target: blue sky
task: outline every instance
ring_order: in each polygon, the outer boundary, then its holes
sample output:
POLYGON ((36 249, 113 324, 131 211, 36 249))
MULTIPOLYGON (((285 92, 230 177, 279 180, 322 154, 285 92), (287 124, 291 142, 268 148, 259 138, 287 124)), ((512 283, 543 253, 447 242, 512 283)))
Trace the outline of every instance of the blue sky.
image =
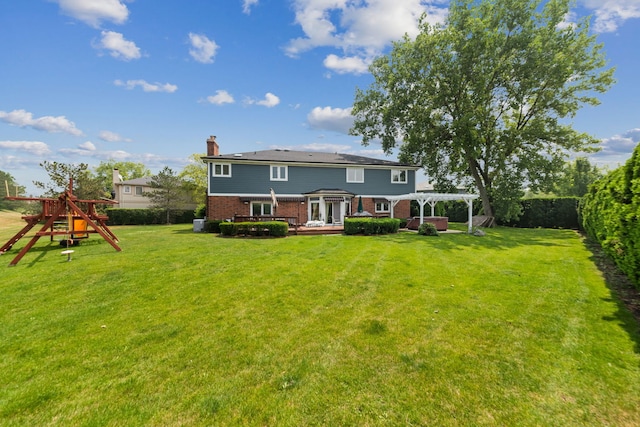
MULTIPOLYGON (((448 0, 100 0, 4 0, 0 4, 0 169, 9 173, 32 194, 38 194, 31 181, 47 179, 39 164, 44 160, 95 165, 110 159, 143 163, 155 173, 166 165, 179 172, 193 153, 204 153, 208 135, 216 135, 223 154, 277 148, 351 153, 382 158, 379 145, 362 146, 358 138, 347 134, 352 121, 349 114, 356 87, 365 88, 372 82, 366 67, 375 56, 388 52, 391 41, 416 32, 419 15, 427 12, 430 23, 441 22, 447 13, 448 0)), ((602 140, 602 151, 591 157, 592 162, 614 168, 625 162, 640 139, 640 0, 579 0, 567 21, 591 14, 593 30, 604 45, 610 65, 616 67, 617 84, 602 97, 600 106, 584 108, 573 121, 573 126, 602 140)))

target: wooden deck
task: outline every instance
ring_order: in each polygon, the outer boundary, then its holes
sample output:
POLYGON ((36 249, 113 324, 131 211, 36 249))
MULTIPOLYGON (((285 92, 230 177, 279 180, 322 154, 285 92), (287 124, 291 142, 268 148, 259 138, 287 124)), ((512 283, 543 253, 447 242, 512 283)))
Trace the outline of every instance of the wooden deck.
MULTIPOLYGON (((312 235, 335 234, 342 234, 344 231, 344 227, 341 225, 331 226, 333 225, 327 225, 320 227, 309 227, 301 226, 297 227, 297 235, 312 235)), ((289 230, 289 235, 296 235, 296 229, 291 226, 289 230)))

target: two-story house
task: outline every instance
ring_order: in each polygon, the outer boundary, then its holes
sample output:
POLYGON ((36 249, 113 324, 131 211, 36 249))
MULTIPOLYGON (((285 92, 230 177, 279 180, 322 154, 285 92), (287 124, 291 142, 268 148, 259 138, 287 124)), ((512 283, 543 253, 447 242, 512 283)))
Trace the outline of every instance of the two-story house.
MULTIPOLYGON (((390 215, 392 209, 386 196, 396 196, 415 192, 418 166, 385 160, 337 153, 306 152, 281 149, 256 151, 221 155, 214 135, 207 140, 207 156, 202 159, 207 164, 208 180, 207 219, 230 219, 236 215, 247 216, 278 216, 295 217, 300 224, 310 221, 322 221, 327 224, 341 224, 345 216, 356 213, 361 199, 363 210, 379 215, 390 215)), ((394 217, 405 218, 410 216, 410 200, 402 200, 393 208, 394 217)))
POLYGON ((152 190, 150 183, 153 177, 146 177, 129 180, 123 180, 119 173, 118 169, 114 169, 112 181, 113 189, 112 199, 118 202, 117 208, 148 208, 151 206, 150 199, 143 194, 146 192, 152 190))

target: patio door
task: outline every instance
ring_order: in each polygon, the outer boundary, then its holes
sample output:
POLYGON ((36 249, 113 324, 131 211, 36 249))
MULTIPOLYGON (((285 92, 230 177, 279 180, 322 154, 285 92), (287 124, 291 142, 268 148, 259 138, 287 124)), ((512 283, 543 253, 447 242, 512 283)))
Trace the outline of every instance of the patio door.
POLYGON ((325 207, 326 221, 324 221, 328 224, 332 224, 333 222, 333 203, 331 202, 326 202, 325 207))
POLYGON ((326 223, 331 224, 338 223, 342 223, 342 202, 336 201, 326 202, 325 207, 326 215, 326 219, 327 217, 326 223))

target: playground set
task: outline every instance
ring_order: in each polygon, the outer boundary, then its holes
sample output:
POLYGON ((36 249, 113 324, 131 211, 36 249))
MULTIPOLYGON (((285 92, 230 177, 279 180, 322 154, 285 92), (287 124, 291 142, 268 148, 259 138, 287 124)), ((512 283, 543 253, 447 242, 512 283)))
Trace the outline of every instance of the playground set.
POLYGON ((106 224, 108 216, 97 213, 95 208, 96 204, 118 204, 112 200, 79 200, 73 193, 73 179, 70 178, 68 188, 56 198, 44 198, 9 196, 8 187, 6 200, 16 200, 36 202, 41 202, 41 213, 34 215, 26 215, 21 218, 28 223, 6 243, 0 249, 0 255, 4 255, 8 251, 33 228, 39 224, 44 223, 41 228, 21 250, 11 262, 9 266, 15 266, 29 250, 33 247, 40 237, 48 236, 52 242, 55 236, 65 236, 61 243, 68 248, 62 253, 67 255, 67 260, 71 260, 71 255, 73 251, 68 249, 69 246, 77 246, 81 240, 88 238, 90 233, 97 233, 117 251, 122 251, 117 243, 118 239, 106 224))

